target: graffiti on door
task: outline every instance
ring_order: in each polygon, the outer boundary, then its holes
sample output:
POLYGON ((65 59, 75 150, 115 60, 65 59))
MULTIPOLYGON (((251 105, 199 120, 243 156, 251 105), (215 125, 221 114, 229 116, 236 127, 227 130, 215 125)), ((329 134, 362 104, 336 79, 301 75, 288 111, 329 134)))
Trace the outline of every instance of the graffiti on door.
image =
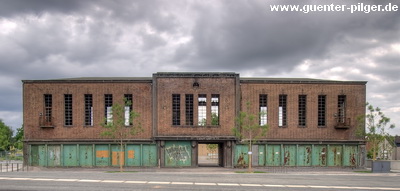
POLYGON ((172 144, 174 145, 165 148, 166 154, 170 161, 178 161, 185 162, 188 160, 190 160, 190 153, 187 145, 178 145, 172 144))

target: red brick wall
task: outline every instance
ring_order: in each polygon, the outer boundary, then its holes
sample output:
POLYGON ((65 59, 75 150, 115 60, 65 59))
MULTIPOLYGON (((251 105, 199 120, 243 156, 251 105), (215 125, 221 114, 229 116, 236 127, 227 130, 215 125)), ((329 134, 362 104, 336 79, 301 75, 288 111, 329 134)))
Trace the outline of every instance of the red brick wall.
POLYGON ((236 83, 236 78, 157 78, 158 121, 157 125, 158 129, 158 136, 232 136, 232 129, 234 126, 235 113, 236 83), (207 126, 198 126, 198 113, 197 109, 198 103, 198 94, 207 94, 207 126), (172 94, 181 94, 181 126, 172 126, 172 94), (194 126, 185 126, 185 94, 193 94, 194 98, 194 126), (211 94, 219 94, 219 126, 211 126, 211 94), (194 88, 193 84, 195 81, 199 83, 199 88, 194 88))
POLYGON ((157 118, 155 136, 233 136, 232 129, 235 125, 236 108, 240 107, 244 110, 247 101, 252 103, 251 113, 258 114, 259 94, 268 94, 268 122, 270 129, 267 136, 268 140, 284 141, 289 140, 293 141, 344 140, 359 140, 356 136, 356 117, 365 113, 366 87, 363 83, 353 84, 349 83, 303 84, 270 84, 242 83, 237 91, 238 81, 237 77, 198 77, 194 78, 188 77, 155 77, 155 84, 148 82, 115 82, 111 83, 71 82, 25 82, 23 86, 25 141, 52 140, 103 140, 108 138, 99 135, 105 129, 100 125, 104 119, 104 94, 113 94, 113 103, 122 103, 124 94, 133 94, 133 109, 141 114, 140 121, 142 125, 143 132, 129 138, 151 140, 153 136, 152 125, 152 87, 156 88, 156 98, 157 118), (337 111, 337 103, 338 95, 346 95, 347 103, 346 117, 351 119, 351 127, 347 129, 335 129, 336 120, 334 116, 337 111), (39 128, 39 114, 44 112, 44 94, 53 94, 53 106, 54 128, 39 128), (84 94, 92 94, 94 107, 94 127, 84 127, 84 94), (207 126, 198 126, 197 115, 198 94, 207 94, 207 126), (278 127, 278 99, 280 94, 287 94, 287 127, 278 127), (298 96, 301 94, 307 95, 307 126, 303 128, 298 126, 298 96), (73 94, 73 126, 64 126, 64 94, 73 94), (181 126, 172 126, 172 94, 181 94, 181 126), (194 126, 185 126, 185 94, 194 94, 194 126), (317 127, 317 114, 318 95, 326 95, 326 127, 317 127), (219 94, 219 125, 211 125, 211 94, 219 94), (197 88, 192 87, 195 81, 201 85, 197 88), (241 99, 240 106, 236 105, 237 99, 241 99))
POLYGON ((246 102, 250 101, 253 105, 251 112, 255 114, 258 113, 259 98, 259 94, 268 94, 268 123, 270 127, 266 137, 271 140, 359 140, 356 136, 356 117, 365 114, 365 105, 366 101, 365 92, 365 85, 339 84, 254 84, 242 83, 241 88, 242 100, 241 105, 242 109, 246 110, 246 102), (334 129, 336 121, 334 116, 337 112, 338 104, 338 95, 346 95, 347 104, 346 108, 346 117, 352 119, 350 129, 334 129), (307 95, 307 126, 304 128, 298 126, 298 95, 307 95), (279 98, 280 94, 287 94, 287 126, 283 128, 278 126, 279 98), (318 112, 318 95, 326 95, 326 127, 322 128, 317 126, 318 112))
POLYGON ((143 131, 135 136, 131 136, 131 138, 142 139, 150 139, 152 135, 151 104, 151 83, 52 83, 48 83, 24 83, 23 89, 24 109, 24 132, 26 141, 39 140, 77 140, 75 139, 85 140, 108 139, 99 135, 105 128, 100 125, 104 120, 104 94, 113 94, 113 103, 118 103, 123 104, 123 98, 124 94, 133 94, 133 109, 142 116, 138 119, 141 123, 143 131), (39 117, 40 113, 44 113, 44 94, 52 94, 53 104, 53 113, 55 128, 43 128, 39 127, 39 117), (90 127, 84 125, 84 94, 93 94, 94 121, 94 125, 90 127), (72 94, 73 98, 73 126, 64 126, 64 94, 72 94))

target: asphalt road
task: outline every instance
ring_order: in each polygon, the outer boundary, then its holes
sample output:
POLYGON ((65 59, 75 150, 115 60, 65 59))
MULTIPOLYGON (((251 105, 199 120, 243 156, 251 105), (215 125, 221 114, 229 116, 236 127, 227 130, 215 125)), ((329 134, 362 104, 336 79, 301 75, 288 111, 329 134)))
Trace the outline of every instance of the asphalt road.
POLYGON ((91 191, 114 190, 169 190, 173 191, 182 190, 289 190, 378 190, 400 190, 400 173, 362 173, 350 171, 314 171, 259 173, 249 174, 235 173, 235 170, 214 168, 206 169, 165 169, 152 171, 140 170, 136 172, 124 173, 107 173, 103 170, 97 169, 93 170, 71 169, 57 169, 42 171, 0 173, 0 190, 22 191, 35 190, 86 190, 91 191))

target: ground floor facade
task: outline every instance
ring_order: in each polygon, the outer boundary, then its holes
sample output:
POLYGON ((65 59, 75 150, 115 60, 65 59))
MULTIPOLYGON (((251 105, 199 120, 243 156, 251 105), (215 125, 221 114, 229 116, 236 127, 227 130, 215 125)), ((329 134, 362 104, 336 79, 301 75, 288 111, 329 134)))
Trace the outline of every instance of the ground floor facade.
MULTIPOLYGON (((231 140, 165 140, 167 141, 143 142, 124 142, 122 151, 119 143, 111 142, 50 142, 42 143, 38 142, 27 145, 26 150, 29 165, 33 166, 54 167, 117 167, 121 164, 119 158, 123 157, 122 162, 123 166, 130 167, 209 167, 214 166, 232 168, 244 168, 248 166, 249 162, 249 146, 246 144, 241 144, 231 140), (214 148, 208 148, 211 144, 214 148)), ((252 146, 252 165, 261 167, 264 166, 301 167, 358 167, 364 165, 365 146, 357 143, 311 142, 269 142, 256 144, 252 146)))

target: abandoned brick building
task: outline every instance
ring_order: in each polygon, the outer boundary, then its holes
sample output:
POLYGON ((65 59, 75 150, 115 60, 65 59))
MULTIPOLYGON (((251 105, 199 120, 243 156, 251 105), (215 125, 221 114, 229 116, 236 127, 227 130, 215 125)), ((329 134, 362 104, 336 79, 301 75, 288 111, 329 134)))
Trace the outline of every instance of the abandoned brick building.
MULTIPOLYGON (((241 110, 255 114, 260 113, 258 122, 262 125, 270 126, 266 136, 261 138, 253 147, 253 165, 258 166, 358 166, 363 165, 364 147, 365 141, 356 136, 357 116, 365 114, 366 92, 366 81, 338 81, 311 79, 285 78, 245 78, 236 73, 171 73, 159 72, 150 77, 80 78, 42 80, 23 80, 23 94, 25 162, 33 166, 88 166, 92 167, 105 166, 118 166, 118 158, 123 157, 124 166, 198 167, 202 165, 199 159, 199 146, 205 144, 217 144, 217 165, 223 167, 232 167, 248 164, 248 147, 235 137, 232 130, 236 124, 235 119, 241 110), (124 104, 124 99, 131 101, 132 105, 125 109, 129 111, 133 110, 138 113, 142 131, 125 139, 123 152, 114 140, 100 135, 104 128, 101 124, 107 119, 112 118, 111 106, 116 103, 124 104), (247 111, 246 103, 251 103, 251 108, 247 111)), ((126 129, 132 125, 128 121, 126 129)))

